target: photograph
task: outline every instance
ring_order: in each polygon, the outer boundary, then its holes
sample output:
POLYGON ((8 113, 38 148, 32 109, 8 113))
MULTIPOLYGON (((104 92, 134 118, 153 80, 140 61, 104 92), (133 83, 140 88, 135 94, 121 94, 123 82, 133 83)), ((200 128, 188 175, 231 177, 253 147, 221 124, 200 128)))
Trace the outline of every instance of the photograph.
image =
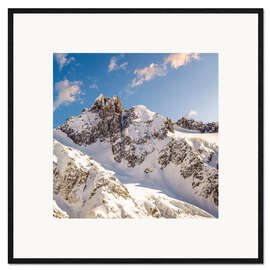
POLYGON ((70 218, 170 218, 215 219, 219 217, 219 148, 218 139, 219 135, 218 100, 218 53, 179 52, 168 53, 74 53, 53 52, 53 130, 53 217, 57 219, 70 218))
POLYGON ((263 8, 257 8, 163 8, 100 8, 12 9, 8 11, 8 245, 8 262, 14 264, 26 263, 41 264, 262 264, 264 259, 263 191, 264 108, 263 89, 263 8))

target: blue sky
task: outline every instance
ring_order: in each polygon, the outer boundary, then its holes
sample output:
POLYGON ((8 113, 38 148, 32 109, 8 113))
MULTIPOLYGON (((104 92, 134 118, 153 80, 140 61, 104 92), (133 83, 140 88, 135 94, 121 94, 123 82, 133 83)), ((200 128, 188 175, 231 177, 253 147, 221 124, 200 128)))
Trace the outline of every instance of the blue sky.
POLYGON ((120 97, 124 108, 128 108, 140 104, 144 105, 153 111, 169 117, 174 121, 184 116, 188 116, 192 118, 206 122, 211 121, 218 121, 218 54, 179 53, 173 54, 106 54, 78 53, 76 54, 59 53, 54 54, 53 67, 53 71, 54 127, 64 123, 67 118, 71 116, 76 116, 80 114, 83 108, 91 106, 101 92, 106 97, 111 97, 115 95, 120 97))

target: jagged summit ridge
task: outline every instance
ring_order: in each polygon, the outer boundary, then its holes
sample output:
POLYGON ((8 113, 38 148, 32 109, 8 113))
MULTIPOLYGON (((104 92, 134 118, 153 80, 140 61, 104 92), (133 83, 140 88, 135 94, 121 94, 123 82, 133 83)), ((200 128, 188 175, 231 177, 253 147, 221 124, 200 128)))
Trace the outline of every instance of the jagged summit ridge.
POLYGON ((217 122, 212 122, 204 123, 201 121, 197 121, 193 119, 185 117, 183 117, 177 121, 176 124, 178 126, 185 129, 192 130, 196 130, 202 133, 214 133, 218 132, 218 129, 219 127, 217 122))

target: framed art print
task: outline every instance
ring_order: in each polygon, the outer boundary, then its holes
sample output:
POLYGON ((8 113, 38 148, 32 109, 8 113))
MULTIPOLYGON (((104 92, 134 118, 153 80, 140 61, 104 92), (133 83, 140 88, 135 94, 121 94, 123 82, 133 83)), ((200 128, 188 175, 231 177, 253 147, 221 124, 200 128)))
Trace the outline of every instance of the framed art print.
POLYGON ((9 249, 9 263, 263 263, 263 9, 9 9, 9 249))

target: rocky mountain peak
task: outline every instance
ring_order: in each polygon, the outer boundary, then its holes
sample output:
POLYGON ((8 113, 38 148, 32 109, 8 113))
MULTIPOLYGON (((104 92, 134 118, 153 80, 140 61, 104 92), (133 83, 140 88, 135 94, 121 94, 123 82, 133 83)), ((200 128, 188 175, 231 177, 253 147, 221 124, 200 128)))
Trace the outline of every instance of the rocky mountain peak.
POLYGON ((97 98, 92 106, 91 105, 90 111, 96 113, 100 113, 101 118, 102 117, 108 115, 117 114, 121 114, 122 112, 122 104, 120 98, 116 96, 111 97, 113 98, 103 97, 105 96, 101 93, 97 98))
POLYGON ((95 101, 102 100, 104 100, 104 96, 101 92, 100 94, 96 99, 95 101))

